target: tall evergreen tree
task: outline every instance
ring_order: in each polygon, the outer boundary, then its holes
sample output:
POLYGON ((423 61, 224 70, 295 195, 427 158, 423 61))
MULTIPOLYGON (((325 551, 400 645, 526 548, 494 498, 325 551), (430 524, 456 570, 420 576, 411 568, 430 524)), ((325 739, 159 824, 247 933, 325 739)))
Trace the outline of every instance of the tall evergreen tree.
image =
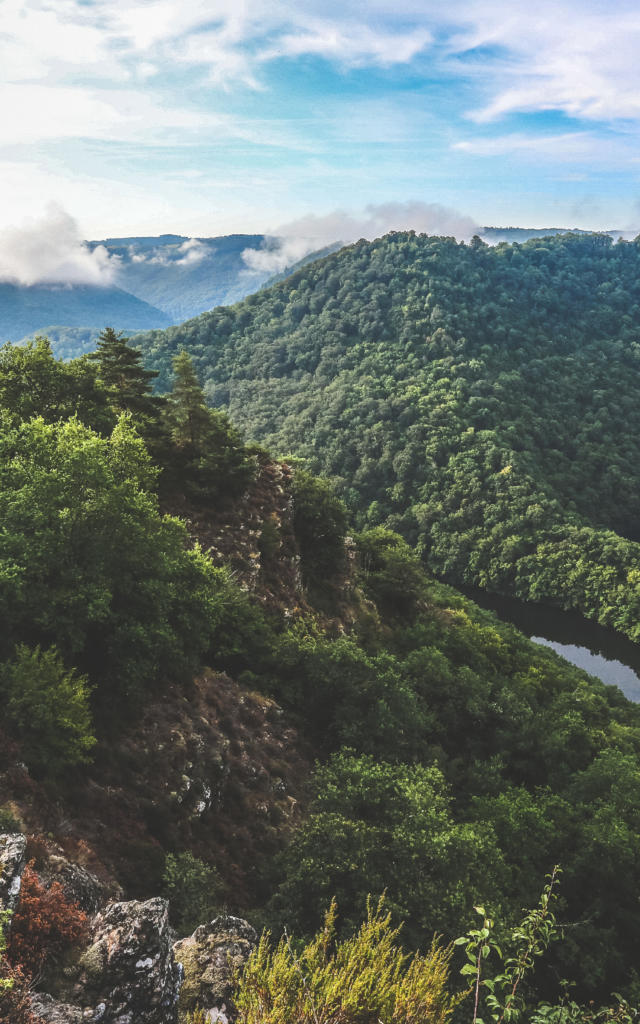
POLYGON ((236 493, 245 487, 255 473, 255 461, 247 452, 239 433, 222 412, 209 408, 189 355, 183 350, 173 358, 174 382, 172 391, 168 397, 167 418, 169 430, 175 447, 173 459, 174 483, 195 499, 206 499, 236 493))
POLYGON ((211 430, 211 412, 206 404, 203 390, 199 382, 190 357, 184 349, 173 359, 174 383, 170 399, 169 416, 172 438, 177 445, 187 444, 200 448, 211 430))
POLYGON ((118 410, 157 419, 159 409, 159 400, 152 395, 151 383, 158 375, 156 371, 144 369, 141 352, 129 345, 129 339, 118 333, 111 327, 107 327, 99 336, 97 350, 89 355, 89 359, 97 361, 99 378, 109 392, 113 404, 118 410))

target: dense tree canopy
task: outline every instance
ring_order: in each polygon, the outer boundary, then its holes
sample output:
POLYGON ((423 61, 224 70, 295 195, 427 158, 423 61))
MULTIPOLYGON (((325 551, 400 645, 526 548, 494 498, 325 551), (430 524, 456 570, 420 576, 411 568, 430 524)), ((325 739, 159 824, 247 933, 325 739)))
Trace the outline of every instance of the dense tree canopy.
POLYGON ((184 527, 179 521, 160 516, 154 491, 155 474, 142 440, 123 417, 109 438, 101 437, 75 419, 48 425, 40 417, 15 426, 4 422, 0 432, 0 605, 3 623, 1 657, 10 658, 16 643, 47 646, 56 645, 66 665, 87 674, 106 702, 134 696, 167 676, 184 677, 196 668, 200 654, 206 649, 215 615, 216 571, 197 551, 186 551, 184 527))
POLYGON ((215 310, 179 327, 139 337, 138 341, 166 385, 172 352, 187 348, 212 403, 226 408, 246 433, 276 449, 308 458, 310 468, 331 477, 363 527, 384 523, 419 545, 433 568, 455 580, 573 607, 632 636, 640 638, 640 591, 638 587, 640 467, 640 246, 599 235, 571 235, 493 247, 407 233, 358 244, 300 270, 289 279, 230 308, 215 310))
MULTIPOLYGON (((89 689, 98 723, 139 701, 152 701, 166 680, 186 684, 203 659, 275 701, 317 761, 308 813, 282 857, 255 865, 265 919, 313 931, 330 897, 339 894, 343 924, 361 919, 368 891, 386 888, 394 919, 406 918, 408 943, 429 942, 435 928, 451 939, 466 926, 469 908, 482 896, 510 923, 536 900, 542 876, 558 861, 564 868, 561 909, 568 936, 548 975, 575 978, 581 996, 606 996, 613 987, 633 995, 640 934, 640 709, 428 576, 411 543, 441 572, 529 596, 572 604, 637 637, 640 627, 637 510, 640 422, 636 401, 639 248, 590 237, 492 249, 401 234, 330 257, 260 296, 143 343, 158 361, 160 387, 170 389, 158 422, 166 440, 150 456, 144 441, 147 412, 133 406, 115 422, 116 394, 94 359, 57 364, 44 342, 0 354, 0 607, 4 628, 0 652, 0 686, 8 711, 6 727, 34 768, 78 763, 90 754, 89 689), (232 408, 247 427, 328 470, 353 509, 358 530, 347 544, 347 515, 328 484, 303 466, 279 475, 279 506, 293 523, 289 570, 299 554, 303 581, 299 604, 283 613, 257 601, 189 542, 184 523, 159 513, 158 478, 184 499, 197 497, 200 520, 220 500, 247 510, 235 470, 250 471, 253 457, 222 411, 206 409, 198 376, 209 399, 232 408), (38 403, 28 393, 40 383, 38 403)), ((207 863, 182 858, 175 883, 185 900, 217 860, 214 848, 207 863)), ((277 572, 280 538, 272 516, 267 533, 254 506, 251 533, 277 572)), ((150 377, 137 378, 147 402, 150 377)), ((250 532, 238 512, 237 533, 250 532)))

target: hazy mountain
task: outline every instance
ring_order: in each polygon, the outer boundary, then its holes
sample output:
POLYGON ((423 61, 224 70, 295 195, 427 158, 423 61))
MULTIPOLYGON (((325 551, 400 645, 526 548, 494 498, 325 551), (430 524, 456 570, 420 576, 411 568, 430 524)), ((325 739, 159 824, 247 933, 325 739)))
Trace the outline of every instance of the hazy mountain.
MULTIPOLYGON (((563 234, 586 235, 595 233, 588 230, 573 228, 531 228, 486 226, 482 229, 481 236, 488 244, 495 244, 502 242, 524 242, 530 239, 563 234)), ((616 239, 620 236, 624 236, 625 232, 617 230, 610 230, 605 233, 616 239)))
POLYGON ((18 341, 26 336, 44 332, 45 325, 54 323, 68 325, 72 327, 93 327, 98 331, 106 325, 128 331, 162 327, 171 323, 171 319, 162 311, 119 288, 88 285, 43 285, 23 286, 0 282, 0 341, 18 341))
POLYGON ((222 304, 232 304, 259 288, 270 275, 269 271, 252 271, 243 260, 243 252, 248 249, 259 249, 273 245, 262 235, 248 235, 240 234, 209 238, 193 238, 172 234, 153 237, 110 238, 88 243, 92 248, 101 245, 119 259, 118 284, 132 294, 163 311, 174 323, 222 304))

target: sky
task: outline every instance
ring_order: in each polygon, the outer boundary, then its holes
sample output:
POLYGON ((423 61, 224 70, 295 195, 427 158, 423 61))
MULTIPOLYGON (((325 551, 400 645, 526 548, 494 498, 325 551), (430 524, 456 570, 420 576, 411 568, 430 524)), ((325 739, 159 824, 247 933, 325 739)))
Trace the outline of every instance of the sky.
POLYGON ((0 0, 0 272, 3 238, 11 241, 5 263, 53 223, 81 239, 170 232, 201 237, 237 232, 308 233, 327 241, 331 234, 405 227, 464 235, 475 225, 559 226, 640 231, 640 10, 639 0, 448 0, 105 0, 0 0))

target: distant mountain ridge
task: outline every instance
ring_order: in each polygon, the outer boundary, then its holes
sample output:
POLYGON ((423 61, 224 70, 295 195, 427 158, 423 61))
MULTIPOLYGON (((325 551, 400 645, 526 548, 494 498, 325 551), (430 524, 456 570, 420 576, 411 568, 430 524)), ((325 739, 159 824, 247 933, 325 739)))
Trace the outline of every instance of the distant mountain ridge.
MULTIPOLYGON (((264 234, 235 234, 224 236, 198 237, 168 233, 156 236, 126 236, 92 240, 85 244, 92 250, 102 246, 118 265, 113 287, 50 285, 19 286, 12 283, 0 284, 0 341, 19 341, 38 333, 49 334, 56 353, 70 358, 92 348, 99 331, 108 325, 126 333, 166 327, 194 317, 217 307, 233 305, 261 289, 284 279, 304 266, 342 247, 342 243, 336 242, 306 256, 282 270, 276 270, 281 240, 264 234), (248 265, 243 256, 247 250, 274 253, 274 259, 265 261, 260 269, 248 265)), ((481 236, 487 243, 516 242, 564 233, 564 229, 504 227, 487 226, 481 229, 481 236)), ((584 229, 572 229, 571 235, 589 235, 584 229)), ((610 231, 612 238, 622 233, 610 231)))
POLYGON ((175 323, 217 306, 232 304, 259 288, 270 275, 269 271, 256 271, 249 268, 242 257, 245 250, 268 248, 277 244, 260 234, 238 234, 205 238, 166 234, 161 236, 110 238, 88 242, 90 249, 101 245, 120 262, 116 283, 136 297, 160 309, 175 323))
POLYGON ((44 326, 56 322, 72 328, 94 326, 99 329, 113 323, 128 330, 139 330, 170 326, 171 320, 167 314, 120 288, 89 285, 44 285, 22 286, 11 283, 0 283, 0 342, 17 341, 28 335, 43 333, 44 326))
MULTIPOLYGON (((565 234, 579 235, 583 236, 598 233, 587 229, 571 228, 530 228, 485 226, 480 233, 480 237, 489 244, 496 244, 502 242, 523 242, 536 238, 548 237, 565 234)), ((617 229, 603 231, 614 239, 631 234, 617 229)))
MULTIPOLYGON (((267 263, 263 269, 253 269, 244 261, 245 250, 278 251, 280 240, 260 234, 239 234, 199 239, 173 233, 156 236, 131 236, 88 241, 89 250, 102 246, 117 263, 115 287, 51 285, 20 286, 13 283, 0 284, 0 341, 19 341, 39 333, 48 333, 57 354, 71 357, 91 348, 99 332, 107 325, 125 333, 163 327, 198 315, 217 306, 234 304, 259 289, 272 279, 274 272, 267 263)), ((321 253, 307 256, 297 263, 296 268, 335 247, 330 247, 321 253)), ((279 276, 285 277, 292 271, 286 268, 279 276)))

